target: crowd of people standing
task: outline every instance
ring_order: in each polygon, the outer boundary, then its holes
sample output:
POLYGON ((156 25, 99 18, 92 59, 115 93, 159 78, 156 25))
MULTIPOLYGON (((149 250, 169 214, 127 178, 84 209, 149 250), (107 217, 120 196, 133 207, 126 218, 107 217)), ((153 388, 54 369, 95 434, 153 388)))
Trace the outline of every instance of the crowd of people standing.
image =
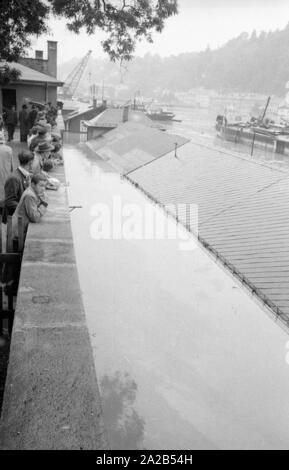
POLYGON ((23 104, 22 108, 18 115, 13 107, 0 118, 0 211, 2 215, 2 221, 5 225, 8 216, 12 216, 12 227, 13 239, 17 241, 18 217, 22 217, 24 233, 26 233, 29 222, 38 222, 44 214, 48 205, 45 189, 57 189, 59 182, 55 178, 51 178, 48 173, 55 165, 62 164, 61 145, 61 136, 57 127, 57 110, 49 103, 43 109, 39 109, 33 104, 29 110, 27 104, 23 104), (20 130, 21 151, 17 154, 19 165, 15 165, 13 155, 13 145, 8 144, 14 139, 15 126, 19 123, 20 130))
POLYGON ((9 109, 5 109, 3 113, 0 117, 0 131, 6 129, 8 136, 8 142, 14 140, 14 136, 15 128, 19 122, 20 132, 20 142, 26 142, 29 135, 30 131, 38 121, 44 117, 48 123, 52 126, 56 126, 57 110, 49 101, 44 107, 40 107, 33 103, 30 105, 24 103, 18 115, 16 111, 15 106, 11 106, 9 109))

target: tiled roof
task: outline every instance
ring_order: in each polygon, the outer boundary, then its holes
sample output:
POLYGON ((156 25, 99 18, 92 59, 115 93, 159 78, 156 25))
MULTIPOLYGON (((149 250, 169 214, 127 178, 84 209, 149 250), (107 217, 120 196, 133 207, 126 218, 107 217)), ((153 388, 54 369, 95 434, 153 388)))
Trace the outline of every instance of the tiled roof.
POLYGON ((122 122, 123 110, 124 109, 118 108, 108 108, 100 114, 94 118, 89 121, 85 122, 88 127, 104 127, 113 128, 117 126, 118 124, 122 122))
POLYGON ((122 173, 127 173, 147 164, 153 160, 160 157, 173 150, 176 142, 180 146, 189 141, 182 137, 171 134, 134 122, 127 122, 118 126, 117 128, 110 131, 100 138, 88 141, 87 145, 102 158, 109 161, 110 164, 122 173))
MULTIPOLYGON (((101 127, 114 128, 118 126, 119 124, 123 123, 123 116, 124 108, 108 108, 100 114, 94 118, 86 122, 87 127, 101 127)), ((154 123, 142 112, 129 109, 128 112, 128 121, 131 122, 141 123, 142 124, 157 128, 159 128, 159 125, 154 123)))
POLYGON ((103 109, 103 107, 101 106, 96 107, 90 106, 88 108, 84 109, 81 110, 77 109, 74 111, 65 116, 64 121, 68 121, 72 120, 76 118, 83 117, 83 119, 88 119, 92 116, 94 118, 96 113, 97 114, 99 115, 101 109, 103 109))
POLYGON ((25 81, 34 82, 43 82, 51 84, 54 84, 58 86, 62 86, 63 84, 64 83, 51 76, 44 74, 33 69, 16 62, 11 62, 10 61, 9 66, 18 69, 21 73, 21 77, 16 81, 19 82, 25 81))
MULTIPOLYGON (((163 204, 197 204, 199 209, 199 237, 203 244, 212 252, 274 311, 279 314, 281 318, 289 327, 289 174, 243 158, 239 158, 228 154, 189 143, 178 149, 178 160, 171 153, 129 174, 129 179, 140 186, 153 199, 163 204)), ((186 223, 185 214, 179 214, 180 222, 186 223)))

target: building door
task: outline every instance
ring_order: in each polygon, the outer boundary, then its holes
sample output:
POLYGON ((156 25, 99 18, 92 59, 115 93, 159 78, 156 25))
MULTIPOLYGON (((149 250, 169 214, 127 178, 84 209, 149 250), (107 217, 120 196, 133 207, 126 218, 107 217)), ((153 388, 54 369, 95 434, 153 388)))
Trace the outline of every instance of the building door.
POLYGON ((11 109, 12 106, 17 106, 16 97, 16 89, 3 89, 2 87, 2 103, 3 111, 7 109, 11 109))

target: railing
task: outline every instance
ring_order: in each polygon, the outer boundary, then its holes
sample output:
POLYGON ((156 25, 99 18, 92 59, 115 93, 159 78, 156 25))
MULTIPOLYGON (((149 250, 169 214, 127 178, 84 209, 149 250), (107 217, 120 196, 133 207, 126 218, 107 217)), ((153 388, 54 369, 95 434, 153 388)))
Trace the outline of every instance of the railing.
POLYGON ((16 298, 20 273, 22 255, 24 246, 24 241, 25 237, 23 225, 23 220, 20 216, 18 219, 18 238, 13 240, 12 223, 12 216, 8 216, 7 220, 6 231, 4 228, 2 222, 2 218, 0 215, 0 298, 0 335, 7 334, 11 336, 13 324, 16 298), (3 241, 5 247, 3 251, 3 241))

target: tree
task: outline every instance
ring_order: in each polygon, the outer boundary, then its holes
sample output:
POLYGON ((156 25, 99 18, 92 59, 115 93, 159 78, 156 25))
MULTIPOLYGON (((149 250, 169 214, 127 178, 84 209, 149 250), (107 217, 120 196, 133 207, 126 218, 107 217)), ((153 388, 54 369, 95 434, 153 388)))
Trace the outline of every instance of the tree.
MULTIPOLYGON (((12 0, 8 1, 0 0, 0 60, 10 62, 17 61, 20 55, 24 54, 25 50, 30 46, 31 42, 29 38, 33 35, 39 35, 47 31, 46 20, 48 19, 49 7, 41 1, 21 0, 22 1, 12 0)), ((0 83, 6 83, 19 77, 19 71, 6 65, 0 66, 0 83)))
POLYGON ((109 37, 102 43, 105 50, 113 61, 118 60, 130 60, 134 51, 136 43, 139 39, 144 38, 152 43, 152 38, 151 34, 153 30, 161 32, 164 26, 164 23, 167 18, 177 13, 177 0, 112 0, 108 1, 104 0, 50 0, 53 13, 57 16, 64 17, 68 20, 68 28, 76 33, 85 27, 87 34, 92 34, 97 27, 108 33, 109 37))
POLYGON ((66 19, 68 29, 76 33, 84 29, 89 34, 93 34, 97 28, 109 33, 107 39, 101 43, 112 61, 122 61, 131 59, 137 42, 144 38, 152 43, 152 31, 162 32, 165 20, 178 12, 178 0, 8 0, 0 0, 0 59, 8 62, 15 61, 23 54, 31 44, 32 35, 38 36, 48 31, 48 22, 50 15, 66 19))

